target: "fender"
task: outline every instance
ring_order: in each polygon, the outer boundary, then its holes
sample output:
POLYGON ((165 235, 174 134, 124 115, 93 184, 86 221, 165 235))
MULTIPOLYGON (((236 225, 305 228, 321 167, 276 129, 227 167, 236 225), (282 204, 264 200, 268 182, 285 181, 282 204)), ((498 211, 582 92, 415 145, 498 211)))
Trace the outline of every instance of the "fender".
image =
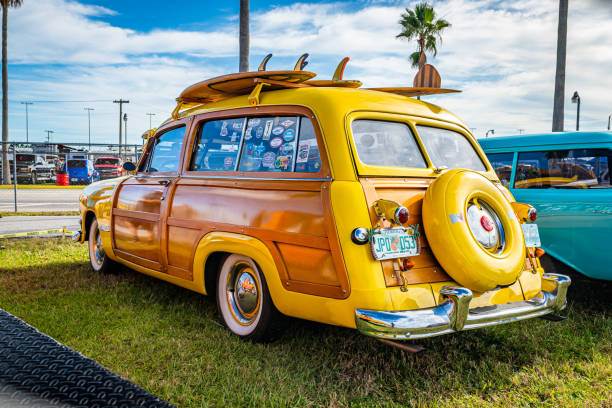
POLYGON ((346 299, 334 299, 284 290, 276 265, 270 252, 266 245, 258 239, 249 236, 227 232, 217 231, 206 234, 199 242, 195 251, 193 265, 193 283, 189 288, 200 293, 206 294, 204 279, 204 267, 209 256, 215 252, 225 252, 243 255, 252 258, 259 266, 266 279, 271 298, 275 306, 282 314, 293 317, 348 327, 355 327, 354 314, 354 305, 346 299))

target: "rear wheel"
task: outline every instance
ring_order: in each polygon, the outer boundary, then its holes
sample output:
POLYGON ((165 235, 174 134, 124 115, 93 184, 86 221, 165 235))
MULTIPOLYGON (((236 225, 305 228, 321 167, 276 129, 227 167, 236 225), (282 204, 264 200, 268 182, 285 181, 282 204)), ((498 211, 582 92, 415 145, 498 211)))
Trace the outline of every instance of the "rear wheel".
POLYGON ((107 257, 103 247, 97 219, 94 218, 90 226, 88 243, 90 262, 94 271, 104 273, 111 273, 116 265, 116 263, 107 257))
POLYGON ((271 299, 265 278, 258 266, 252 259, 242 255, 232 254, 225 259, 220 270, 217 282, 217 306, 224 324, 234 334, 242 338, 257 342, 270 340, 277 334, 280 323, 281 316, 271 299))

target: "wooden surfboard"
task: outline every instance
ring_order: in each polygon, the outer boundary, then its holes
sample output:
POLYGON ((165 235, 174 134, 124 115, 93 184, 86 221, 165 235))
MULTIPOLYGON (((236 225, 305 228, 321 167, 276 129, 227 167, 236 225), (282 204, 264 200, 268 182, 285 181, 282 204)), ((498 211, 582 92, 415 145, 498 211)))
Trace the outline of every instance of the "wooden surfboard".
MULTIPOLYGON (((239 95, 249 94, 259 82, 265 82, 266 79, 273 81, 277 81, 292 84, 300 84, 316 76, 316 73, 305 71, 284 70, 286 71, 257 71, 224 75, 203 81, 192 85, 188 87, 181 93, 177 99, 178 102, 189 103, 204 103, 217 101, 239 95)), ((265 90, 271 90, 282 89, 288 87, 277 83, 265 87, 265 90)))
POLYGON ((305 82, 305 84, 317 87, 337 87, 354 88, 358 88, 362 85, 362 81, 352 80, 335 80, 309 80, 305 82))
POLYGON ((422 87, 386 87, 382 88, 366 88, 372 90, 386 92, 410 97, 413 96, 419 96, 441 94, 462 92, 461 90, 447 89, 442 88, 422 87))

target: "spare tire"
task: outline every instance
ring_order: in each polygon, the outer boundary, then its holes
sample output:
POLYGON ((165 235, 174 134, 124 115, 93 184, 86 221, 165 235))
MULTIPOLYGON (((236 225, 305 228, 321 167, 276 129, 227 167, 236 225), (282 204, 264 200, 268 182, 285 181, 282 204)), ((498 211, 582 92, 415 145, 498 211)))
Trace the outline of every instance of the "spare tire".
POLYGON ((433 181, 426 192, 423 202, 422 215, 424 228, 429 246, 442 267, 456 282, 474 291, 483 292, 499 286, 510 285, 516 281, 523 270, 526 254, 522 229, 509 202, 495 185, 481 174, 466 169, 455 169, 446 172, 433 181))

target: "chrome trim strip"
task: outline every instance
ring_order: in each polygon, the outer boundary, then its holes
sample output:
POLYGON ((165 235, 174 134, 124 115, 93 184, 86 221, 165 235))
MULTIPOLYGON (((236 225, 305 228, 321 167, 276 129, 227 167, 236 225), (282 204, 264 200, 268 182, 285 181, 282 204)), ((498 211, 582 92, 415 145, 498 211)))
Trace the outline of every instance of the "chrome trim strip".
POLYGON ((256 177, 234 176, 200 176, 184 175, 180 178, 193 179, 225 179, 248 180, 254 180, 277 181, 332 181, 332 178, 283 178, 261 177, 256 177))
POLYGON ((469 305, 472 298, 472 292, 466 288, 444 286, 440 293, 448 299, 436 307, 423 309, 400 311, 376 311, 356 309, 355 316, 357 329, 363 334, 380 338, 403 340, 431 337, 463 330, 467 330, 513 322, 537 317, 558 312, 564 308, 566 304, 567 289, 571 283, 571 279, 567 276, 558 274, 543 274, 542 279, 542 290, 536 296, 529 300, 496 305, 489 310, 482 308, 469 309, 469 305))

